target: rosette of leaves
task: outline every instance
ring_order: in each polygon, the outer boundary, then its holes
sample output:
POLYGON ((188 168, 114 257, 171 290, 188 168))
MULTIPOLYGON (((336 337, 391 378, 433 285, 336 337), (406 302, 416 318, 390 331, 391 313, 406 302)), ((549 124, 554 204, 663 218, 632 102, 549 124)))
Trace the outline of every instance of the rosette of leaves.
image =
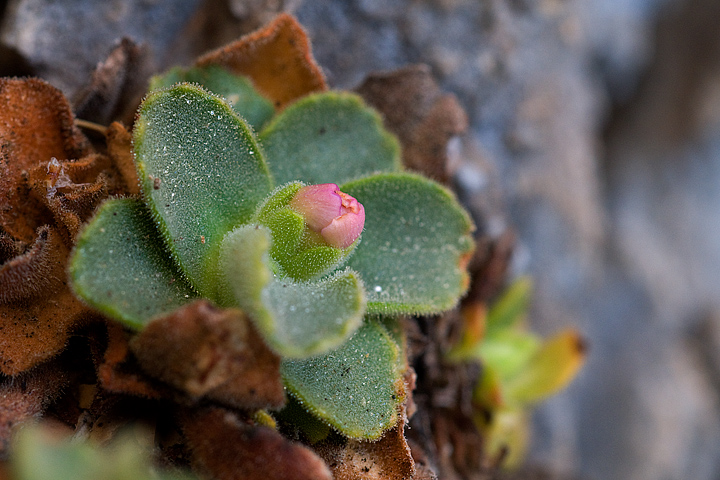
POLYGON ((201 297, 222 307, 239 308, 248 313, 265 342, 282 358, 281 371, 286 390, 306 409, 350 438, 376 439, 397 422, 404 396, 404 356, 393 326, 401 314, 433 314, 453 307, 468 285, 465 266, 473 246, 471 220, 450 192, 435 182, 402 169, 398 141, 383 128, 380 116, 353 93, 319 92, 301 98, 273 115, 272 104, 255 90, 251 82, 213 65, 185 71, 176 70, 154 80, 155 90, 142 102, 134 129, 134 154, 143 192, 142 199, 117 199, 106 202, 78 239, 69 270, 74 291, 89 304, 136 331, 201 297), (286 207, 301 186, 334 183, 365 206, 366 221, 361 238, 346 252, 333 247, 297 248, 305 225, 303 216, 286 207), (187 80, 201 82, 221 93, 221 97, 194 83, 169 84, 187 80), (278 268, 292 256, 293 268, 278 268))

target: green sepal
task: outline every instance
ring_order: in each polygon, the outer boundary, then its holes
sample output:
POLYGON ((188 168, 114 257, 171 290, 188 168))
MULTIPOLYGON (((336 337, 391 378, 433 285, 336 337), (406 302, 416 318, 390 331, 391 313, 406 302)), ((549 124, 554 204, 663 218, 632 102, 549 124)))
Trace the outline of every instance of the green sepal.
POLYGON ((277 189, 259 206, 254 218, 255 221, 269 228, 272 234, 272 245, 270 251, 271 257, 276 263, 276 270, 284 276, 288 276, 295 280, 304 281, 320 278, 338 268, 354 250, 359 241, 344 249, 331 246, 326 244, 320 235, 310 231, 306 227, 303 216, 288 206, 291 201, 304 184, 300 182, 292 182, 277 189))
POLYGON ((149 91, 153 91, 169 87, 179 83, 193 83, 201 85, 207 90, 223 97, 230 106, 253 127, 258 131, 274 115, 275 111, 272 102, 261 95, 254 87, 248 78, 233 74, 221 67, 216 65, 201 67, 194 67, 187 69, 175 67, 160 75, 152 77, 150 82, 149 91))
POLYGON ((305 223, 302 216, 288 208, 283 208, 266 217, 268 218, 261 223, 269 229, 272 234, 273 241, 270 252, 271 256, 285 272, 284 267, 290 263, 292 259, 296 254, 305 230, 305 223))
POLYGON ((123 199, 106 201, 79 236, 69 264, 69 275, 74 292, 86 302, 106 315, 134 329, 141 329, 154 317, 168 313, 194 300, 197 296, 162 246, 163 242, 146 206, 138 200, 123 199))
POLYGON ((266 197, 258 207, 253 220, 259 223, 264 223, 279 210, 287 206, 297 193, 305 184, 301 182, 291 182, 276 188, 268 197, 266 197))
POLYGON ((249 221, 258 205, 272 189, 272 181, 261 151, 247 123, 236 114, 227 103, 197 86, 185 84, 151 93, 141 105, 134 130, 134 143, 137 166, 145 198, 158 223, 168 248, 173 254, 190 282, 206 297, 213 297, 217 272, 215 263, 218 246, 225 234, 236 226, 249 221))
POLYGON ((402 371, 398 368, 400 352, 398 346, 385 329, 374 320, 367 320, 352 338, 339 348, 323 355, 301 360, 284 360, 281 366, 281 372, 289 392, 306 409, 346 436, 357 439, 374 440, 380 438, 386 430, 394 426, 398 419, 399 406, 404 400, 405 395, 402 371))
POLYGON ((346 265, 359 272, 367 288, 368 313, 391 314, 403 313, 416 314, 436 313, 452 308, 468 287, 468 278, 465 265, 474 246, 471 234, 474 227, 468 215, 449 191, 435 182, 415 174, 405 173, 388 173, 370 176, 341 186, 341 190, 356 198, 365 208, 366 220, 361 243, 346 265))
POLYGON ((269 256, 271 237, 269 230, 264 226, 245 225, 237 228, 227 235, 220 248, 219 265, 224 277, 223 286, 218 301, 227 306, 237 306, 249 312, 270 347, 285 358, 302 358, 322 353, 339 346, 353 334, 361 324, 365 305, 363 284, 355 272, 346 270, 314 282, 297 282, 289 278, 281 278, 273 275, 269 256))
POLYGON ((330 246, 320 245, 303 250, 290 259, 290 260, 284 267, 285 272, 294 279, 302 281, 315 279, 329 273, 339 266, 348 255, 348 250, 352 250, 352 246, 347 249, 342 249, 330 246))
POLYGON ((397 171, 401 169, 399 144, 396 138, 384 129, 381 118, 377 112, 366 106, 360 97, 352 93, 324 92, 302 98, 277 115, 259 135, 267 155, 271 170, 278 183, 282 183, 297 180, 310 184, 334 183, 339 184, 376 172, 397 171))

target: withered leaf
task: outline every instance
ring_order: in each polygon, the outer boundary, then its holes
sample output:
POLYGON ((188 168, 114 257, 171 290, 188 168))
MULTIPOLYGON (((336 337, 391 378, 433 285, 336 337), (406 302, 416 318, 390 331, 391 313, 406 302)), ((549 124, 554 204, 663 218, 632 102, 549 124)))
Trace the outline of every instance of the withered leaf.
MULTIPOLYGON (((55 290, 62 286, 65 279, 65 261, 69 250, 63 243, 61 236, 52 227, 44 226, 38 229, 37 236, 34 243, 26 252, 10 258, 4 263, 0 263, 0 304, 30 300, 39 296, 44 296, 48 291, 55 290)), ((11 245, 7 245, 9 251, 11 245)), ((19 253, 10 251, 7 253, 19 253)))
POLYGON ((0 385, 0 396, 2 400, 0 404, 0 459, 6 458, 12 434, 17 426, 30 419, 40 416, 45 409, 62 391, 67 382, 67 378, 63 372, 56 364, 46 364, 34 370, 13 378, 5 378, 0 385))
POLYGON ((265 27, 226 46, 206 54, 199 58, 195 65, 201 66, 216 65, 224 67, 236 74, 249 77, 259 91, 273 102, 277 109, 281 109, 294 100, 313 92, 327 89, 323 74, 313 58, 307 36, 299 23, 290 14, 281 14, 265 27))
POLYGON ((75 113, 79 118, 105 125, 119 118, 124 118, 127 111, 133 111, 137 107, 138 93, 145 85, 147 79, 146 68, 146 49, 136 44, 128 38, 122 38, 104 61, 100 62, 93 73, 90 84, 78 93, 73 104, 75 113))
POLYGON ((195 397, 208 397, 239 408, 252 409, 279 408, 284 404, 285 398, 279 370, 280 360, 265 344, 243 312, 235 309, 218 309, 205 300, 199 300, 177 310, 168 316, 153 320, 131 343, 131 347, 142 368, 151 375, 195 397))
POLYGON ((22 183, 25 172, 43 162, 47 162, 54 157, 60 160, 79 158, 91 151, 88 141, 73 124, 73 117, 66 99, 59 90, 38 79, 15 79, 1 78, 0 83, 0 224, 6 232, 16 239, 32 243, 37 228, 49 222, 43 208, 28 199, 22 183))
POLYGON ((30 302, 0 303, 0 372, 6 375, 15 375, 43 362, 59 353, 65 346, 73 328, 92 318, 89 310, 76 300, 72 293, 66 287, 30 302))
POLYGON ((441 182, 447 183, 452 172, 449 163, 448 146, 451 139, 461 134, 467 129, 468 121, 466 114, 455 97, 449 94, 443 94, 432 76, 430 69, 427 65, 413 65, 390 72, 371 74, 356 90, 369 104, 379 110, 384 116, 385 126, 399 137, 403 148, 403 161, 406 166, 441 182))
MULTIPOLYGON (((331 468, 335 480, 355 480, 361 478, 367 480, 411 480, 416 473, 415 465, 409 446, 403 434, 405 421, 400 420, 396 426, 390 430, 379 440, 373 442, 349 440, 343 445, 328 442, 317 446, 317 451, 325 460, 331 468)), ((404 415, 399 416, 404 420, 404 415)))
POLYGON ((275 430, 264 426, 257 426, 242 420, 235 414, 219 408, 211 408, 202 410, 189 412, 182 421, 182 428, 192 453, 193 461, 197 469, 218 480, 332 480, 333 476, 327 466, 317 455, 301 444, 288 440, 275 430))
POLYGON ((129 333, 125 331, 121 325, 114 322, 107 322, 107 330, 108 342, 107 347, 97 368, 99 384, 108 392, 127 394, 147 398, 160 398, 164 393, 138 370, 131 357, 129 343, 129 333))

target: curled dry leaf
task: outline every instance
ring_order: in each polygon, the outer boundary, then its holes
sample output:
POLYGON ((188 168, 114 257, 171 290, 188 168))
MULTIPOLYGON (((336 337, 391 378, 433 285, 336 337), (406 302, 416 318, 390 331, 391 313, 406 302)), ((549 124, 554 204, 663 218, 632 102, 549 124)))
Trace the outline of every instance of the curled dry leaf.
POLYGON ((301 444, 288 440, 276 431, 268 427, 254 425, 237 417, 234 413, 218 408, 213 408, 189 412, 182 421, 182 427, 192 454, 192 460, 198 470, 206 472, 210 477, 219 480, 232 480, 236 479, 253 480, 332 480, 333 476, 321 458, 301 444))
POLYGON ((138 372, 130 353, 129 340, 129 335, 120 324, 108 321, 107 326, 108 343, 101 362, 97 367, 99 384, 106 390, 110 392, 125 394, 149 398, 159 398, 163 396, 160 390, 146 377, 138 372))
POLYGON ((74 111, 79 118, 105 125, 118 118, 124 118, 129 111, 134 111, 140 98, 135 98, 144 87, 147 79, 146 67, 147 49, 138 45, 128 38, 123 38, 113 49, 105 60, 99 63, 92 75, 90 84, 77 94, 73 103, 74 111))
POLYGON ((371 74, 356 90, 369 104, 379 110, 384 116, 385 126, 399 137, 403 147, 403 161, 406 166, 443 183, 448 183, 453 168, 449 163, 449 142, 467 129, 468 123, 467 116, 457 100, 453 95, 443 93, 432 76, 430 69, 427 65, 414 65, 386 73, 371 74))
POLYGON ((63 349, 73 327, 90 318, 90 311, 71 294, 65 282, 67 257, 74 237, 99 203, 110 194, 122 193, 125 187, 125 178, 113 164, 113 158, 93 153, 87 140, 74 125, 69 105, 63 95, 55 88, 40 80, 0 79, 0 227, 2 231, 0 277, 0 372, 15 375, 53 356, 63 349))
POLYGON ((0 404, 0 458, 6 458, 12 434, 17 426, 30 419, 40 416, 49 403, 53 401, 61 392, 67 381, 66 377, 60 368, 55 365, 49 364, 13 378, 5 378, 0 385, 0 396, 2 400, 0 404))
POLYGON ((260 92, 271 100, 277 109, 281 109, 295 100, 310 93, 327 89, 323 74, 313 58, 307 36, 297 20, 287 14, 281 14, 265 27, 226 46, 206 54, 198 59, 196 66, 220 65, 237 74, 249 77, 260 92))
POLYGON ((57 290, 62 284, 65 278, 65 260, 69 251, 63 243, 61 236, 52 227, 44 226, 38 229, 37 236, 32 246, 24 254, 10 248, 15 246, 8 241, 7 248, 9 254, 0 265, 0 304, 32 300, 45 295, 47 291, 57 290))
MULTIPOLYGON (((363 441, 349 440, 343 445, 334 444, 329 442, 318 446, 317 450, 331 468, 335 480, 353 480, 361 478, 368 480, 408 480, 413 479, 416 473, 415 464, 409 446, 403 434, 405 421, 401 419, 397 425, 387 432, 379 441, 363 441)), ((404 419, 404 414, 399 416, 404 419)))
POLYGON ((108 171, 109 159, 92 153, 89 142, 75 126, 69 105, 61 92, 43 81, 35 79, 0 79, 0 226, 2 250, 0 271, 0 372, 13 376, 52 357, 64 348, 72 328, 90 317, 90 311, 71 295, 65 281, 65 268, 73 236, 98 203, 107 196, 109 183, 102 173, 108 171))
POLYGON ((218 309, 205 300, 199 300, 177 310, 168 316, 154 320, 132 341, 131 346, 142 368, 151 375, 195 397, 205 397, 245 409, 280 408, 286 400, 280 376, 280 360, 265 344, 243 312, 235 309, 218 309))
POLYGON ((14 238, 28 243, 32 243, 37 228, 50 222, 43 208, 38 208, 38 204, 27 197, 27 188, 22 181, 26 172, 40 163, 50 161, 53 157, 60 160, 79 158, 90 152, 89 143, 74 125, 69 105, 61 92, 43 81, 35 79, 0 79, 0 224, 6 232, 14 238))

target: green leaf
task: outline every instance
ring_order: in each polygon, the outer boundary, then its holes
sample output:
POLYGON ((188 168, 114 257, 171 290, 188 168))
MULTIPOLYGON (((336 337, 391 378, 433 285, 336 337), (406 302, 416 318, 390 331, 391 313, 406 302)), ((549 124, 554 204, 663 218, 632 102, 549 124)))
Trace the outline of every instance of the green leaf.
POLYGON ((399 142, 383 128, 380 116, 372 109, 366 106, 358 96, 350 93, 326 92, 308 96, 296 102, 277 115, 260 134, 270 167, 278 183, 298 180, 311 184, 333 183, 340 184, 371 173, 401 170, 399 142))
POLYGON ((398 407, 404 399, 404 388, 401 377, 402 373, 398 368, 399 348, 383 327, 373 320, 367 320, 349 341, 338 349, 321 356, 300 360, 285 360, 281 366, 281 372, 290 393, 309 411, 348 437, 359 439, 377 439, 397 422, 398 407))
POLYGON ((222 96, 233 109, 251 125, 256 129, 260 129, 275 113, 272 102, 261 95, 253 86, 249 79, 235 75, 217 65, 203 67, 196 67, 185 69, 178 67, 173 68, 161 75, 155 76, 150 80, 150 92, 172 86, 179 83, 195 83, 218 95, 222 96))
POLYGON ((390 173, 372 176, 343 185, 340 189, 354 197, 365 206, 366 220, 361 243, 346 265, 358 271, 366 286, 369 312, 386 314, 399 313, 435 313, 451 308, 467 288, 468 278, 463 265, 473 248, 473 241, 470 234, 474 227, 469 217, 449 191, 432 181, 417 175, 406 173, 390 173))
POLYGON ((505 386, 506 398, 511 401, 526 405, 537 402, 556 393, 569 384, 579 371, 585 361, 587 348, 585 342, 575 330, 568 329, 545 341, 520 372, 507 382, 505 386))
POLYGON ((514 281, 503 293, 499 299, 493 303, 488 312, 487 321, 487 335, 491 335, 497 332, 511 327, 523 319, 527 312, 529 305, 532 292, 532 279, 528 276, 523 276, 514 281))
POLYGON ((79 297, 105 314, 139 330, 154 317, 168 313, 196 298, 196 294, 184 279, 167 252, 148 210, 138 199, 108 200, 101 207, 96 215, 80 234, 70 262, 69 271, 73 289, 79 297))
POLYGON ((282 357, 301 358, 322 353, 338 346, 348 339, 361 324, 365 303, 363 286, 355 271, 344 271, 315 282, 296 282, 288 278, 280 278, 273 275, 268 254, 271 242, 269 230, 261 226, 246 225, 239 227, 228 234, 220 249, 219 266, 224 275, 221 302, 228 306, 237 306, 249 312, 268 344, 282 357))
POLYGON ((155 468, 149 455, 151 448, 142 448, 135 437, 129 431, 122 434, 108 445, 101 447, 88 443, 59 439, 57 433, 46 427, 35 425, 21 429, 14 441, 11 465, 13 474, 12 478, 16 480, 164 480, 191 480, 197 477, 184 472, 160 472, 155 468))
POLYGON ((502 381, 507 380, 520 372, 539 349, 542 341, 535 335, 529 332, 510 330, 504 330, 487 337, 474 348, 475 357, 482 360, 483 364, 490 366, 499 376, 502 381))
POLYGON ((224 235, 236 226, 249 221, 258 205, 272 189, 272 181, 261 152, 247 124, 223 101, 198 87, 185 84, 150 94, 142 104, 134 131, 134 140, 136 159, 145 197, 158 222, 166 243, 190 281, 205 296, 213 298, 216 273, 215 254, 224 235))

